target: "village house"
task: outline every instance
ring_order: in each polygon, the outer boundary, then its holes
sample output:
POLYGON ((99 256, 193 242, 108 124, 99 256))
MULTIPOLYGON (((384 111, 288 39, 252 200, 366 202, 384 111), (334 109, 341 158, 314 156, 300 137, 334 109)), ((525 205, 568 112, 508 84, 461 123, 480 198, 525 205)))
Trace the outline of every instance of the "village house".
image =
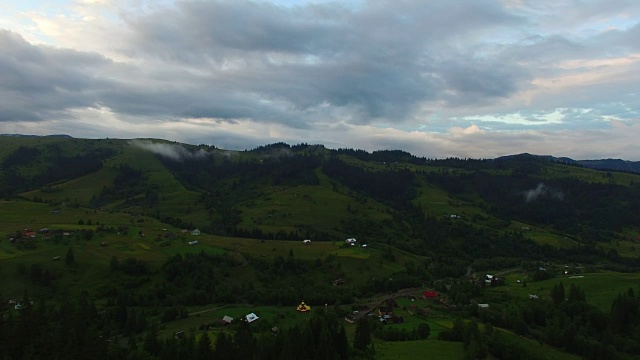
POLYGON ((428 291, 430 290, 426 291, 423 294, 424 299, 428 299, 433 300, 438 298, 439 294, 438 292, 434 291, 428 291))
POLYGON ((296 311, 304 313, 308 313, 311 309, 310 306, 306 305, 304 301, 304 300, 297 306, 296 311))
POLYGON ((345 321, 351 324, 355 323, 356 319, 354 315, 349 314, 347 315, 346 315, 344 319, 345 319, 345 321))
POLYGON ((386 306, 382 306, 378 308, 378 315, 379 317, 383 317, 386 315, 392 315, 393 313, 393 307, 386 306))
POLYGON ((34 238, 38 235, 37 234, 34 230, 27 228, 28 229, 24 229, 22 233, 24 238, 34 238))
POLYGON ((394 298, 388 298, 390 299, 386 299, 385 302, 386 306, 392 308, 392 309, 397 308, 400 306, 394 298))
POLYGON ((229 316, 225 315, 220 321, 221 324, 225 325, 229 325, 233 320, 233 318, 229 316))
POLYGON ((259 318, 255 313, 251 313, 245 316, 245 320, 249 323, 251 323, 259 319, 259 318))

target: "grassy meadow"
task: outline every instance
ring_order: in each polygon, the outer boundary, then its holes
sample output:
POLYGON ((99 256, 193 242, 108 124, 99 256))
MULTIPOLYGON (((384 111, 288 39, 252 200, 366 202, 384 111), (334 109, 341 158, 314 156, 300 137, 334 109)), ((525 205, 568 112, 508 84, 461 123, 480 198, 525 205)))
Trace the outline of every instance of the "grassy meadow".
POLYGON ((619 293, 624 292, 631 287, 637 293, 640 286, 640 274, 636 273, 623 273, 604 271, 603 272, 587 273, 578 273, 536 282, 528 282, 525 288, 522 283, 517 283, 517 279, 523 281, 526 275, 521 273, 510 273, 505 275, 506 281, 506 285, 488 289, 489 293, 500 294, 504 294, 528 300, 529 294, 537 295, 543 298, 550 299, 550 292, 554 285, 562 282, 566 292, 573 283, 583 289, 586 295, 587 302, 597 307, 606 313, 611 309, 611 305, 613 301, 619 293))

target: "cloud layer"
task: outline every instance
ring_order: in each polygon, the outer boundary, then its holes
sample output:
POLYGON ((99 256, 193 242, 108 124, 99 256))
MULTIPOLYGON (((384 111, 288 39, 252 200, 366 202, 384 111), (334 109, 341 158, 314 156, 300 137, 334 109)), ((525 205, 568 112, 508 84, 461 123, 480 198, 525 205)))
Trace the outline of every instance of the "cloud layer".
POLYGON ((640 1, 550 1, 506 0, 415 1, 300 2, 296 5, 263 1, 161 1, 77 0, 58 8, 16 10, 20 15, 0 19, 0 132, 57 133, 91 137, 155 137, 241 149, 277 141, 323 143, 330 147, 401 148, 422 156, 488 157, 525 152, 582 158, 618 157, 640 161, 640 150, 632 145, 640 134, 638 82, 640 75, 640 1))

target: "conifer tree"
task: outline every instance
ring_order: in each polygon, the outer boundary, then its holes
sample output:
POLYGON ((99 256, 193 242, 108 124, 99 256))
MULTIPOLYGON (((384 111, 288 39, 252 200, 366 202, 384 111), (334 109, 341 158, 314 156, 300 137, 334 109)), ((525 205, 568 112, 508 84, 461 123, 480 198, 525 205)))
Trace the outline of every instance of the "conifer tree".
POLYGON ((159 356, 161 349, 161 344, 159 340, 158 335, 157 328, 153 325, 149 330, 145 336, 143 344, 143 349, 153 356, 159 356))
POLYGON ((344 360, 349 358, 349 346, 346 333, 344 326, 339 325, 337 330, 334 334, 334 338, 333 340, 335 353, 338 355, 339 359, 344 360))
POLYGON ((249 323, 245 321, 240 321, 240 323, 234 339, 234 347, 236 351, 237 358, 249 360, 254 358, 256 346, 254 338, 249 323))
POLYGON ((75 259, 73 251, 71 247, 69 247, 65 257, 65 262, 68 266, 72 266, 75 265, 75 259))
POLYGON ((365 351, 368 349, 371 342, 371 334, 370 325, 367 319, 362 318, 358 320, 355 332, 354 341, 354 349, 361 351, 365 351))
POLYGON ((196 355, 196 360, 209 360, 213 359, 213 351, 211 347, 211 342, 208 334, 205 331, 200 338, 197 344, 196 355))
POLYGON ((554 285, 554 286, 551 291, 551 296, 554 303, 557 304, 562 303, 565 299, 565 292, 564 287, 562 281, 558 284, 554 285))
POLYGON ((222 332, 217 336, 215 345, 214 354, 214 359, 234 359, 234 350, 232 340, 229 336, 222 332))
POLYGON ((574 302, 585 302, 586 300, 586 296, 583 290, 579 287, 574 284, 571 284, 569 291, 568 297, 568 301, 573 303, 574 302))

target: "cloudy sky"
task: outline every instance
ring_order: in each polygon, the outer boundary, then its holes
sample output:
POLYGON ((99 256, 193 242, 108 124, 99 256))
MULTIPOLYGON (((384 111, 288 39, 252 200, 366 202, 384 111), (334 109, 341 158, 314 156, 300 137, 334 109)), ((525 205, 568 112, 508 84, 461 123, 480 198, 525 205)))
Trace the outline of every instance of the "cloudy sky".
POLYGON ((485 158, 524 152, 586 159, 607 157, 640 160, 640 30, 640 0, 368 0, 336 1, 314 0, 231 1, 217 0, 0 0, 0 133, 59 134, 93 138, 115 137, 120 138, 152 137, 191 143, 205 143, 228 149, 244 149, 275 142, 324 144, 329 148, 402 149, 421 156, 485 158))

